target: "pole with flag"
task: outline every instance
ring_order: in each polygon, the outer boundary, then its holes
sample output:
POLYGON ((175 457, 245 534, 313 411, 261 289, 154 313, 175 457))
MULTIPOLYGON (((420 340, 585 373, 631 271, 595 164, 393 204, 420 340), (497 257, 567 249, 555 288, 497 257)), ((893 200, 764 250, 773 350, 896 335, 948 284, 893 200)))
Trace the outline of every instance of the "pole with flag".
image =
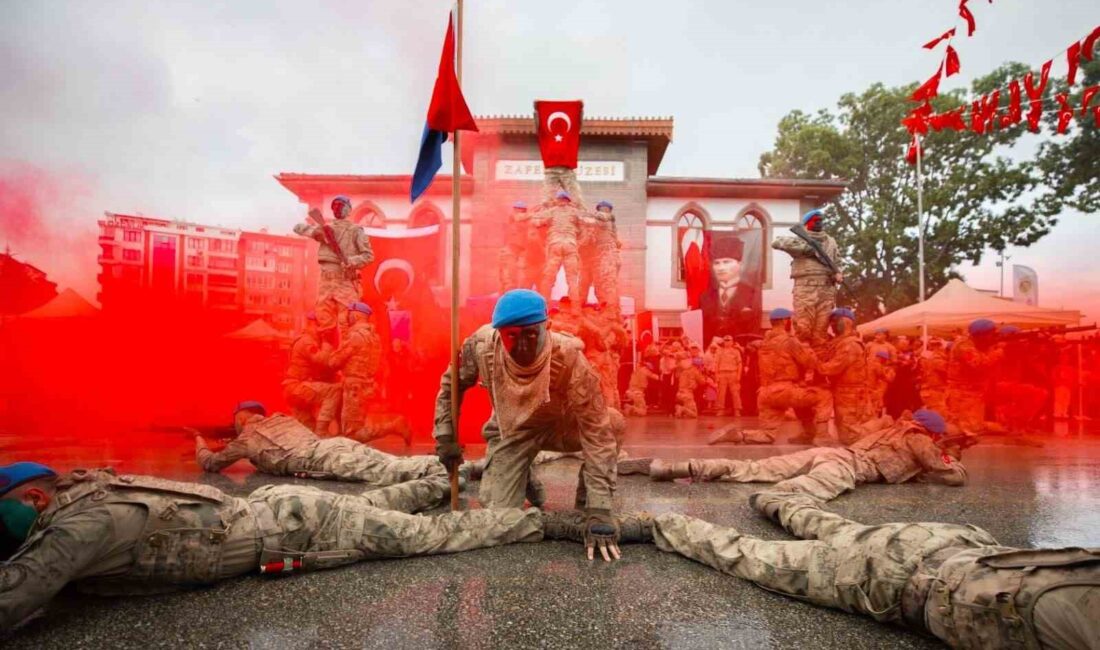
MULTIPOLYGON (((453 13, 449 20, 436 80, 421 141, 417 164, 411 181, 410 198, 413 203, 428 189, 442 165, 442 145, 449 133, 453 133, 452 212, 452 285, 450 346, 451 350, 451 410, 456 440, 458 435, 459 415, 458 374, 459 360, 459 335, 458 320, 460 285, 460 239, 461 207, 460 203, 461 165, 460 130, 478 131, 461 90, 461 69, 463 2, 458 0, 453 13)), ((449 469, 451 485, 451 510, 458 509, 458 475, 456 466, 449 469)))

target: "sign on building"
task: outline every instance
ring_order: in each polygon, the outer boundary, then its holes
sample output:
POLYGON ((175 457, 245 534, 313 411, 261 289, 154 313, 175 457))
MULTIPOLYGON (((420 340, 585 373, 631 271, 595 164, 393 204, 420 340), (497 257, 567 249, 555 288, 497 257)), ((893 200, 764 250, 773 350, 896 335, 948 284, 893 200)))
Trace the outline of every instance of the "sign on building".
MULTIPOLYGON (((576 171, 577 179, 582 182, 623 182, 625 178, 625 167, 622 161, 579 161, 576 171)), ((496 162, 495 180, 526 181, 543 181, 543 163, 538 160, 500 160, 496 162)))

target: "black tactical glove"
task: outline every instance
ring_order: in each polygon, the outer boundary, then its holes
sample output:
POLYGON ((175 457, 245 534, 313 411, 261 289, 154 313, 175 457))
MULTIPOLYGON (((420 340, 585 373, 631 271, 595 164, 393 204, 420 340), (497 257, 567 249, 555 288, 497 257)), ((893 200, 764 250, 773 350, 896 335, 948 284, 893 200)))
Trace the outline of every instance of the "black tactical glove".
POLYGON ((462 449, 456 441, 454 435, 441 435, 436 438, 436 455, 449 472, 458 467, 462 462, 462 449))
POLYGON ((620 534, 618 523, 609 510, 597 509, 586 510, 587 519, 585 529, 585 546, 588 559, 593 561, 595 549, 598 548, 604 560, 610 562, 612 558, 617 559, 622 558, 618 546, 620 534))

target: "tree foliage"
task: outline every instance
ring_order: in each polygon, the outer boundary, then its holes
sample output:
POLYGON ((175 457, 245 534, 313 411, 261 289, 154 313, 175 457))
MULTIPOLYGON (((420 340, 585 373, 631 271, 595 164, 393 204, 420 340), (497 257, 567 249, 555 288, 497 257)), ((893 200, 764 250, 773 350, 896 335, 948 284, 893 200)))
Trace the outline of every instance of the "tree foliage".
MULTIPOLYGON (((1038 163, 1046 184, 1052 189, 1052 197, 1055 207, 1062 204, 1088 214, 1100 213, 1100 125, 1096 124, 1092 115, 1092 106, 1100 105, 1100 96, 1093 98, 1087 111, 1082 115, 1083 89, 1100 84, 1100 51, 1093 60, 1080 68, 1076 92, 1069 94, 1069 105, 1077 111, 1077 120, 1070 123, 1070 131, 1064 136, 1055 137, 1043 142, 1039 147, 1038 163)), ((1046 120, 1049 130, 1055 130, 1058 120, 1057 111, 1047 111, 1046 120)), ((1056 81, 1055 92, 1067 92, 1067 85, 1064 79, 1056 81)))
MULTIPOLYGON (((900 121, 915 106, 909 99, 916 85, 892 88, 877 83, 861 93, 842 95, 835 111, 823 110, 812 116, 796 110, 781 119, 774 149, 761 155, 759 167, 762 176, 808 179, 845 179, 850 186, 828 209, 827 229, 835 236, 845 257, 846 274, 856 293, 861 319, 871 318, 915 302, 918 296, 918 252, 916 167, 907 163, 904 155, 911 138, 900 121)), ((1024 123, 979 135, 971 131, 930 132, 924 139, 923 182, 926 292, 928 296, 958 274, 953 270, 963 262, 979 263, 985 250, 1030 245, 1051 231, 1063 200, 1045 184, 1044 168, 1032 157, 1021 160, 1013 146, 1027 130, 1024 123)), ((1010 80, 1022 78, 1028 68, 1019 64, 1009 64, 972 83, 975 96, 1006 86, 1010 80)), ((932 105, 940 113, 962 106, 966 98, 962 90, 937 96, 932 105)), ((1007 93, 1002 93, 1001 106, 1008 106, 1007 93)))

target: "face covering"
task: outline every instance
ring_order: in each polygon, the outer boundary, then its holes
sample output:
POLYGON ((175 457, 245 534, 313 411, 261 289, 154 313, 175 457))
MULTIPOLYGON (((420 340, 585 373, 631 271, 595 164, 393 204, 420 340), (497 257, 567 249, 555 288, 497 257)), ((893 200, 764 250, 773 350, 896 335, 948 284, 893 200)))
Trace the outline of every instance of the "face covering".
POLYGON ((514 332, 503 333, 502 340, 506 349, 513 360, 522 367, 530 366, 536 361, 546 341, 546 329, 543 323, 521 328, 514 332))
POLYGON ((819 216, 810 220, 810 222, 808 226, 808 230, 814 232, 821 232, 823 228, 823 220, 819 216))
POLYGON ((39 515, 35 508, 24 503, 8 499, 0 499, 0 522, 3 526, 5 535, 21 544, 26 540, 33 525, 39 515))

